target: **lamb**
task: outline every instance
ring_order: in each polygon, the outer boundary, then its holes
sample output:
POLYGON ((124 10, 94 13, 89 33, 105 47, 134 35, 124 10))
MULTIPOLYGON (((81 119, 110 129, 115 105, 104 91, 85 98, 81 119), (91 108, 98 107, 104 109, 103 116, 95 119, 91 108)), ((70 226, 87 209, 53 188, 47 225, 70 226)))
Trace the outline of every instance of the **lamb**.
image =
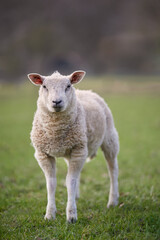
POLYGON ((44 173, 46 180, 47 193, 48 203, 47 203, 45 219, 54 219, 56 215, 55 193, 56 187, 56 158, 62 157, 66 160, 68 167, 66 182, 68 197, 66 212, 67 220, 70 224, 76 222, 77 218, 77 213, 76 200, 79 196, 79 185, 80 173, 87 158, 93 158, 100 146, 107 161, 110 179, 110 188, 109 199, 107 207, 118 205, 118 199, 119 195, 118 190, 118 168, 117 157, 119 150, 119 143, 118 134, 115 128, 112 114, 108 106, 101 97, 91 91, 77 90, 72 86, 81 81, 85 75, 85 71, 76 71, 67 76, 62 75, 58 72, 54 72, 51 76, 45 76, 35 73, 28 74, 28 77, 34 85, 40 86, 37 104, 37 110, 34 117, 31 135, 32 144, 35 149, 35 157, 44 173))

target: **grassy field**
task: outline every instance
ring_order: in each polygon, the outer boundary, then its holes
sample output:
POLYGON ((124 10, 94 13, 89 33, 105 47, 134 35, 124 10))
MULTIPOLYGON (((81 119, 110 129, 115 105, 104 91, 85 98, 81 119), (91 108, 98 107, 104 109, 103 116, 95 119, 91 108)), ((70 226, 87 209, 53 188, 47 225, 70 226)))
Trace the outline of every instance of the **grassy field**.
POLYGON ((29 135, 34 112, 36 108, 37 88, 28 82, 24 85, 10 86, 0 86, 0 239, 7 240, 35 239, 40 240, 61 240, 65 239, 69 240, 96 239, 146 239, 150 240, 155 239, 160 239, 160 81, 156 78, 147 78, 141 77, 133 79, 133 76, 130 80, 117 78, 104 80, 104 78, 85 81, 80 84, 80 88, 92 88, 101 94, 109 104, 114 116, 116 127, 119 133, 120 139, 119 172, 120 202, 118 206, 108 210, 106 207, 108 198, 109 184, 109 179, 106 164, 101 151, 99 151, 97 157, 83 167, 81 181, 81 196, 77 204, 78 212, 78 220, 76 224, 70 225, 66 223, 65 209, 66 205, 67 197, 66 189, 64 185, 67 169, 63 159, 58 159, 57 164, 57 177, 58 181, 56 195, 57 213, 57 217, 55 221, 45 221, 44 218, 46 203, 46 193, 45 180, 42 172, 33 156, 34 151, 30 144, 29 135))

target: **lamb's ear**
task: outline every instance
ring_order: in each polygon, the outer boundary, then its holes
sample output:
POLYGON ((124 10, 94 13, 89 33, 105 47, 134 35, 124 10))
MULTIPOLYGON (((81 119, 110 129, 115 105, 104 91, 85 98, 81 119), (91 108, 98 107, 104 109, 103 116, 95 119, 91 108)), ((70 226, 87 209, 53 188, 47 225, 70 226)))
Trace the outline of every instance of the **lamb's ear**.
POLYGON ((81 81, 85 75, 87 73, 84 71, 77 71, 73 72, 70 76, 70 78, 71 84, 75 84, 81 81))
POLYGON ((30 80, 33 84, 39 86, 37 85, 42 85, 44 78, 44 77, 39 74, 35 73, 32 73, 28 74, 29 81, 30 80))

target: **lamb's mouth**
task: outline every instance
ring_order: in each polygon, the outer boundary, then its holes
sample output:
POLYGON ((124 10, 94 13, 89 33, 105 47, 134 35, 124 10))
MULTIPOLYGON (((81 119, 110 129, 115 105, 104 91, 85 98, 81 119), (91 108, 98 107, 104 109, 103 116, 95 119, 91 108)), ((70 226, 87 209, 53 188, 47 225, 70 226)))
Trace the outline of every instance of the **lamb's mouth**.
POLYGON ((59 112, 63 111, 63 107, 60 107, 56 106, 58 107, 53 107, 54 111, 55 112, 59 112))

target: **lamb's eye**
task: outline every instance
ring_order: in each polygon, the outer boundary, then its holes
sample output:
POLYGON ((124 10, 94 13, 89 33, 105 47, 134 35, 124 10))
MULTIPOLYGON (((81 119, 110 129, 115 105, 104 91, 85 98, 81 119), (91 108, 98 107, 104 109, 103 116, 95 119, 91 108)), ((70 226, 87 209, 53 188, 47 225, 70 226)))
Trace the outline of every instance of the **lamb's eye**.
POLYGON ((66 91, 70 89, 71 85, 68 85, 65 90, 66 91))
POLYGON ((44 85, 42 85, 46 92, 48 92, 48 90, 46 86, 44 85))

